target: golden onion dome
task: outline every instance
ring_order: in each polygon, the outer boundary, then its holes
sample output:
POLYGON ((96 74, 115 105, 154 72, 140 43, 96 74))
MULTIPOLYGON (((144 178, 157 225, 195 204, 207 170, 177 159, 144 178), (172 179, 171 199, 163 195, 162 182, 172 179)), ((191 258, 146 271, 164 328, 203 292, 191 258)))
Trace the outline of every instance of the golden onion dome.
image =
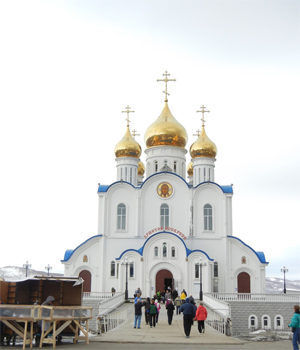
POLYGON ((193 174, 193 163, 194 162, 190 161, 187 167, 187 172, 189 176, 192 176, 193 174))
POLYGON ((127 130, 124 136, 121 140, 122 141, 118 142, 114 149, 115 155, 117 158, 124 157, 130 157, 139 158, 141 154, 141 147, 134 139, 131 134, 128 126, 127 125, 127 130))
POLYGON ((211 158, 215 158, 217 153, 217 148, 215 144, 210 140, 206 134, 204 127, 203 125, 201 133, 196 141, 191 145, 190 150, 190 154, 192 158, 206 157, 211 158))
POLYGON ((142 161, 139 161, 138 166, 138 175, 143 176, 145 172, 145 167, 142 161))
POLYGON ((149 126, 146 131, 144 137, 147 148, 158 146, 173 146, 183 148, 186 146, 188 138, 187 133, 184 127, 175 119, 170 110, 166 101, 163 111, 154 123, 149 126))

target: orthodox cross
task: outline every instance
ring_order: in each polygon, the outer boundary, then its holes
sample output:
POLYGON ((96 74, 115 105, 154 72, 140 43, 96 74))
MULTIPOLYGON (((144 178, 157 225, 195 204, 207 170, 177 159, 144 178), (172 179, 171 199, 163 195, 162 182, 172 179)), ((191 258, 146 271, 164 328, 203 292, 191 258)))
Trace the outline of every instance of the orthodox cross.
POLYGON ((204 121, 205 123, 204 117, 204 113, 209 112, 211 111, 205 110, 206 107, 203 105, 199 108, 202 110, 198 111, 195 112, 201 112, 202 114, 202 119, 201 117, 202 123, 203 128, 204 126, 204 121))
POLYGON ((134 129, 132 132, 133 137, 135 138, 135 136, 139 136, 141 135, 136 133, 138 132, 134 129))
POLYGON ((167 96, 170 95, 167 91, 167 83, 170 81, 176 81, 176 79, 168 79, 168 76, 170 76, 170 72, 169 74, 166 70, 165 73, 161 74, 166 77, 163 79, 157 79, 157 82, 162 81, 166 82, 165 83, 165 91, 162 92, 165 93, 165 102, 168 102, 167 96))
POLYGON ((129 113, 132 112, 136 112, 134 111, 130 111, 131 106, 130 108, 128 104, 126 108, 125 106, 126 111, 122 111, 122 113, 127 113, 127 118, 126 119, 127 123, 127 127, 129 127, 129 121, 130 123, 129 117, 129 113))
POLYGON ((199 137, 201 133, 202 132, 198 129, 196 132, 197 133, 192 135, 194 136, 198 136, 199 137))

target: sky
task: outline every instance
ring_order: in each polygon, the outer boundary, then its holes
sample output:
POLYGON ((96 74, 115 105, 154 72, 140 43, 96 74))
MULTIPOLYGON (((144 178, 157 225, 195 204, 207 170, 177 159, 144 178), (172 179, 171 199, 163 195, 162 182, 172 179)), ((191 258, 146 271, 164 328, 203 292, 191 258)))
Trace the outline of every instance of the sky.
MULTIPOLYGON (((288 268, 287 279, 300 279, 300 146, 299 127, 300 4, 298 0, 267 1, 189 0, 97 0, 48 0, 28 1, 0 0, 0 131, 1 165, 0 197, 1 217, 0 223, 1 241, 0 266, 22 266, 28 261, 33 269, 39 270, 50 264, 53 272, 63 272, 62 260, 67 249, 73 249, 92 236, 97 235, 97 183, 110 184, 117 180, 114 148, 126 132, 126 114, 122 113, 128 104, 135 113, 130 113, 131 127, 141 135, 135 137, 145 151, 144 134, 147 128, 160 114, 164 106, 164 84, 156 81, 167 70, 176 81, 168 84, 170 111, 186 129, 189 137, 187 150, 196 139, 195 133, 201 126, 199 107, 205 105, 210 112, 205 115, 207 136, 217 145, 218 150, 214 180, 221 185, 233 185, 233 234, 257 251, 263 251, 269 264, 265 272, 268 277, 282 277, 281 267, 288 268)), ((144 151, 140 159, 145 162, 144 151)))

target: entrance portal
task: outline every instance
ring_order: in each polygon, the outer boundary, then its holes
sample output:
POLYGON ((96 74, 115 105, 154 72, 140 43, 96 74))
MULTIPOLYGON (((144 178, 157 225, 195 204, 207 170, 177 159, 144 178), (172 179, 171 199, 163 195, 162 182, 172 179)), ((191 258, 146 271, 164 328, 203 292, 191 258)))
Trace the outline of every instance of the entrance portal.
POLYGON ((238 293, 249 293, 251 292, 250 287, 250 276, 249 274, 245 272, 241 272, 238 276, 237 278, 238 286, 238 293))
POLYGON ((169 287, 170 287, 172 291, 174 287, 174 282, 172 273, 168 270, 164 270, 166 269, 159 271, 156 276, 156 291, 154 292, 160 291, 162 291, 161 292, 165 290, 169 287))
POLYGON ((91 292, 91 273, 89 271, 85 270, 84 270, 79 273, 79 277, 80 277, 84 280, 83 287, 83 292, 91 292))

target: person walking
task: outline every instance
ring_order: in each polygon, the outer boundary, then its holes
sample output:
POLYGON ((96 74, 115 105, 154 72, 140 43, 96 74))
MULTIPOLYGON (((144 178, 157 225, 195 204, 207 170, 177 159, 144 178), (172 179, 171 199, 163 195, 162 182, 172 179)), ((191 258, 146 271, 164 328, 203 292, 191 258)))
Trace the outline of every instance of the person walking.
POLYGON ((191 327, 193 323, 193 318, 194 320, 196 312, 195 308, 190 302, 189 298, 186 298, 185 303, 181 305, 179 309, 179 313, 183 312, 183 319, 184 331, 186 335, 186 338, 189 338, 190 336, 191 327))
POLYGON ((294 308, 294 314, 291 320, 291 323, 287 326, 292 328, 293 336, 292 342, 293 346, 293 350, 299 350, 300 338, 300 316, 299 305, 295 305, 294 308))
POLYGON ((150 299, 148 296, 145 302, 145 324, 148 325, 149 323, 149 312, 151 301, 150 303, 150 299))
POLYGON ((155 304, 154 299, 152 299, 151 302, 149 309, 149 320, 150 328, 155 327, 156 325, 156 320, 157 308, 155 304))
POLYGON ((136 328, 140 329, 142 313, 142 308, 145 304, 144 302, 143 304, 139 298, 136 303, 134 305, 135 311, 134 328, 136 328))
POLYGON ((157 310, 156 319, 156 323, 158 323, 158 320, 161 307, 160 304, 156 298, 155 303, 157 310))
POLYGON ((167 305, 166 305, 168 320, 168 324, 171 325, 172 323, 173 316, 175 308, 172 300, 170 298, 169 301, 167 305))
POLYGON ((176 308, 176 315, 180 314, 179 313, 179 309, 182 304, 182 300, 179 295, 178 295, 174 301, 176 308))
POLYGON ((196 313, 195 320, 197 320, 198 324, 198 330, 199 334, 204 333, 205 333, 205 321, 207 318, 207 309, 204 307, 202 302, 201 302, 198 307, 196 313))

